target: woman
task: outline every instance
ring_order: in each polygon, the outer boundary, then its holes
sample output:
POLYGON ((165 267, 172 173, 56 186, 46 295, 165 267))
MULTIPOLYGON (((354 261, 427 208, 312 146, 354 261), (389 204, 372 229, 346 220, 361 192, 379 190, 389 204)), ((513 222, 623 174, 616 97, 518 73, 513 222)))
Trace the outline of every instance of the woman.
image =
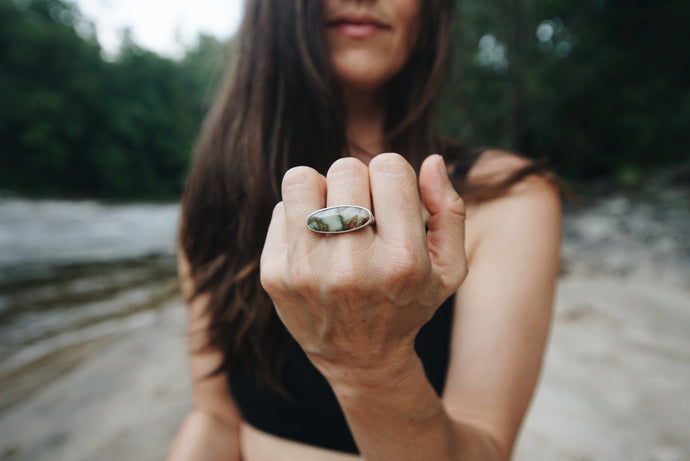
POLYGON ((350 460, 360 456, 368 460, 508 460, 537 379, 547 335, 558 264, 560 204, 556 190, 537 166, 513 154, 491 150, 476 156, 438 137, 434 131, 436 100, 449 43, 452 0, 248 0, 231 72, 201 136, 184 198, 180 245, 180 277, 189 304, 190 352, 194 391, 194 409, 181 428, 170 452, 170 460, 350 460), (341 235, 319 235, 305 224, 312 211, 338 205, 355 205, 374 212, 375 222, 341 235))

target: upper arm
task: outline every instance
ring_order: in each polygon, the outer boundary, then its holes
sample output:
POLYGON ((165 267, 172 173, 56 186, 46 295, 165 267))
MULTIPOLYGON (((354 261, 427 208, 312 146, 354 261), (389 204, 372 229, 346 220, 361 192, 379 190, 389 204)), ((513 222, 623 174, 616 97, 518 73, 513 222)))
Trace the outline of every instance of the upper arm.
POLYGON ((222 353, 207 346, 207 330, 209 318, 206 314, 207 294, 202 294, 191 299, 193 291, 193 282, 190 275, 189 265, 183 251, 179 250, 178 269, 183 294, 189 305, 188 314, 188 343, 190 370, 193 387, 193 400, 194 410, 202 412, 212 417, 230 428, 237 429, 241 421, 241 415, 229 392, 226 373, 221 373, 214 374, 222 362, 222 353))
MULTIPOLYGON (((450 415, 457 419, 472 423, 489 432, 508 453, 511 449, 537 381, 549 327, 559 260, 561 209, 558 191, 545 178, 529 177, 513 187, 506 196, 477 206, 468 206, 467 223, 467 237, 469 274, 456 295, 456 308, 451 345, 451 361, 443 400, 450 415)), ((503 153, 478 168, 484 171, 507 166, 520 166, 524 160, 503 153)))

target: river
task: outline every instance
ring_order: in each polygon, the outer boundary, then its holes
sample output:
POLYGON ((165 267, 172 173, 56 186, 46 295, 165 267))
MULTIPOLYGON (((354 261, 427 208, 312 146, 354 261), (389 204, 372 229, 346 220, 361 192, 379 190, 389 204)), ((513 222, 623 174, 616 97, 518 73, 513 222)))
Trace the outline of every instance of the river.
POLYGON ((90 201, 29 200, 3 197, 0 201, 0 410, 11 405, 30 391, 37 380, 50 379, 65 371, 77 361, 85 347, 127 330, 145 325, 152 310, 178 295, 175 272, 175 241, 179 217, 178 204, 108 204, 90 201))

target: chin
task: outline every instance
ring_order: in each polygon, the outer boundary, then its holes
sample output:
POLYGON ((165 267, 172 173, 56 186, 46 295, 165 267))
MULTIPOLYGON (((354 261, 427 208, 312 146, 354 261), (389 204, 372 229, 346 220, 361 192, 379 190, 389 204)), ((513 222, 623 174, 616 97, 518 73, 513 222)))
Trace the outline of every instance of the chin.
POLYGON ((381 65, 380 59, 368 57, 367 59, 349 60, 336 60, 334 63, 334 71, 341 83, 345 86, 360 90, 374 90, 382 88, 398 71, 398 66, 389 66, 381 65))
POLYGON ((339 74, 339 80, 346 88, 350 88, 361 91, 374 91, 383 88, 389 79, 375 76, 371 74, 363 73, 365 74, 361 74, 351 75, 353 74, 343 75, 339 74))

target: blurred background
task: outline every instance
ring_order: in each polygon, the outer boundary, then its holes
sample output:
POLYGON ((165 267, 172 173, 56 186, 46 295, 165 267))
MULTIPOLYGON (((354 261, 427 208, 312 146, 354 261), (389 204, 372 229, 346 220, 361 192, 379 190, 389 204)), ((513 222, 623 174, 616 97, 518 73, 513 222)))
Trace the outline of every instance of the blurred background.
MULTIPOLYGON (((176 203, 183 186, 195 137, 233 51, 233 36, 241 18, 242 0, 155 1, 113 0, 0 0, 0 460, 160 459, 190 404, 184 349, 184 313, 175 279, 175 240, 179 210, 176 203)), ((690 63, 688 57, 690 2, 681 0, 458 0, 452 60, 441 103, 440 131, 470 145, 506 148, 546 162, 579 194, 581 205, 566 203, 561 279, 551 344, 542 381, 517 451, 516 459, 610 460, 690 460, 690 404, 686 396, 690 375, 690 63)))

